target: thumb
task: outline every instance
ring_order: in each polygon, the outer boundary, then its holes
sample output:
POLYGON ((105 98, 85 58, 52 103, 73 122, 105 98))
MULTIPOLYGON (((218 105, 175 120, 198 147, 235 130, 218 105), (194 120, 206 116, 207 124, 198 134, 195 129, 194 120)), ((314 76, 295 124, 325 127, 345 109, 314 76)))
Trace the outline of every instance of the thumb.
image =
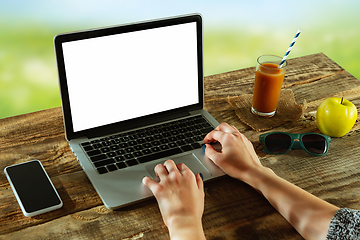
POLYGON ((206 144, 205 153, 207 157, 217 165, 216 162, 218 158, 220 158, 222 153, 220 153, 216 150, 215 150, 213 146, 209 144, 206 144))

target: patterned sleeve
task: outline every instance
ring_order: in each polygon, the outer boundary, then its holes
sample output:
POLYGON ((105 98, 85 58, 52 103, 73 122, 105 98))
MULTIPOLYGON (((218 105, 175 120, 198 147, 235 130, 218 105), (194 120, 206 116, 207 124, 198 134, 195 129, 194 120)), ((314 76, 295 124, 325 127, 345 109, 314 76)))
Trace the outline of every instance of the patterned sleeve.
POLYGON ((331 221, 329 229, 326 240, 355 239, 360 239, 360 211, 346 208, 342 208, 337 211, 333 217, 331 221))

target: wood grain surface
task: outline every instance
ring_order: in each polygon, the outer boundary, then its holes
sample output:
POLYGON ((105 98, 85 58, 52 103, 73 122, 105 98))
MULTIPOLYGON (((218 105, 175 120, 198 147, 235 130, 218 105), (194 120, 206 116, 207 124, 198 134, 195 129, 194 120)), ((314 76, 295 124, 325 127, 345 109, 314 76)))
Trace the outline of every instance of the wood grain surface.
MULTIPOLYGON (((64 136, 64 132, 61 107, 13 117, 0 120, 0 168, 38 158, 43 164, 64 202, 64 206, 59 210, 29 218, 23 216, 3 171, 0 172, 0 239, 67 239, 169 239, 167 229, 164 225, 156 202, 154 198, 114 211, 106 209, 69 148, 64 136)), ((303 151, 291 151, 287 154, 274 156, 264 154, 258 137, 262 132, 256 132, 240 122, 234 111, 226 101, 226 97, 252 93, 255 71, 255 67, 205 77, 205 108, 220 122, 224 121, 234 125, 251 140, 263 164, 271 168, 280 176, 313 194, 340 207, 360 209, 360 126, 358 121, 348 134, 340 138, 332 138, 328 154, 321 157, 310 156, 303 151)), ((207 239, 217 240, 224 239, 302 239, 290 224, 257 192, 242 182, 225 176, 205 183, 205 210, 203 218, 204 229, 207 239)), ((283 88, 291 89, 294 93, 297 103, 308 102, 307 110, 299 120, 282 125, 274 130, 296 133, 309 132, 318 132, 315 123, 316 107, 325 99, 332 96, 344 97, 360 107, 360 82, 345 70, 322 53, 289 59, 283 88)))

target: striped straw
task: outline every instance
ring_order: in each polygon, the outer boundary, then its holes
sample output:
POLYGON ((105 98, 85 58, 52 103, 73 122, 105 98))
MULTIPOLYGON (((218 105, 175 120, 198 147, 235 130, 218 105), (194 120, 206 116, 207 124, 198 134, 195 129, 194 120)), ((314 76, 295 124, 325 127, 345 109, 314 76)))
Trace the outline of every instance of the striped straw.
POLYGON ((301 32, 301 30, 298 30, 298 31, 295 36, 289 47, 282 60, 280 63, 278 68, 281 68, 290 52, 295 43, 301 32))

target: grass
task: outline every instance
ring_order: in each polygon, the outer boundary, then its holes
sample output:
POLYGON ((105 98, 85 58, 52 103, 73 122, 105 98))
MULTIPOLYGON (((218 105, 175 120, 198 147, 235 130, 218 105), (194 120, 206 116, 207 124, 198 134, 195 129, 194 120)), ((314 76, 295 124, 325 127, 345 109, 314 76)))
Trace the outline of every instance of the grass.
MULTIPOLYGON (((1 33, 0 40, 0 118, 12 116, 59 106, 61 106, 52 38, 58 33, 63 31, 59 29, 53 29, 45 25, 25 25, 15 28, 11 28, 0 24, 1 33)), ((293 36, 281 36, 263 33, 262 34, 234 29, 206 29, 204 35, 204 70, 205 76, 253 66, 258 56, 264 54, 270 54, 283 55, 287 48, 293 36)), ((360 34, 359 28, 347 29, 336 25, 329 35, 325 30, 321 32, 311 29, 302 32, 298 41, 290 54, 290 58, 296 57, 319 52, 323 52, 360 80, 360 47, 356 48, 360 34)))
POLYGON ((46 28, 39 26, 32 26, 21 28, 8 28, 4 26, 0 26, 1 31, 0 40, 1 43, 0 50, 0 118, 36 111, 53 107, 60 106, 60 100, 57 82, 57 77, 56 68, 52 44, 52 39, 55 34, 46 28))
MULTIPOLYGON (((237 33, 231 30, 214 30, 206 33, 204 37, 204 66, 205 76, 247 67, 255 66, 257 56, 265 54, 273 54, 281 56, 286 52, 287 48, 291 41, 293 36, 273 36, 267 33, 261 34, 248 33, 246 32, 237 33)), ((354 28, 348 29, 340 27, 328 32, 319 32, 311 29, 303 31, 291 52, 289 58, 297 57, 322 52, 344 68, 358 79, 360 79, 360 48, 358 42, 360 35, 360 28, 354 28)))

